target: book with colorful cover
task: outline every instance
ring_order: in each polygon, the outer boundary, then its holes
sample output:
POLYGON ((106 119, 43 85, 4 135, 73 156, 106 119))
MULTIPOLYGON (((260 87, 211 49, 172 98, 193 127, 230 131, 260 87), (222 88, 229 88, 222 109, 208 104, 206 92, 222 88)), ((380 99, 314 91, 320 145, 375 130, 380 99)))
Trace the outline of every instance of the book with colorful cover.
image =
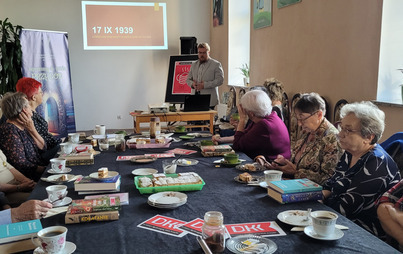
POLYGON ((280 193, 273 189, 269 187, 268 190, 268 195, 275 200, 282 204, 300 202, 321 200, 323 195, 321 190, 317 191, 302 192, 294 193, 280 193))
POLYGON ((119 187, 121 179, 121 175, 117 175, 112 178, 108 179, 102 179, 102 181, 93 178, 88 176, 81 177, 77 179, 74 183, 74 187, 75 191, 89 191, 110 190, 115 190, 119 187))
POLYGON ((92 199, 85 199, 73 200, 70 206, 69 213, 72 214, 77 214, 88 213, 104 211, 110 211, 119 210, 120 208, 120 198, 118 197, 104 197, 106 196, 98 198, 92 199))
POLYGON ((204 152, 230 152, 232 151, 232 147, 229 145, 215 145, 211 146, 201 146, 201 151, 204 152))
POLYGON ((317 191, 322 190, 322 186, 308 179, 305 178, 301 179, 295 179, 276 181, 271 181, 267 186, 275 190, 280 193, 291 193, 306 192, 317 191))
POLYGON ((117 193, 109 194, 93 195, 85 196, 84 199, 94 199, 104 197, 119 197, 120 199, 120 204, 123 205, 128 205, 129 203, 129 193, 127 192, 123 192, 125 193, 117 193))
POLYGON ((119 218, 119 212, 118 210, 112 211, 106 211, 87 213, 75 214, 71 214, 70 212, 71 206, 69 206, 65 216, 65 224, 83 223, 97 221, 105 221, 118 220, 119 218))
POLYGON ((31 238, 31 236, 36 234, 36 233, 42 229, 42 225, 39 219, 35 220, 31 220, 27 221, 8 224, 0 225, 0 244, 15 241, 31 238))

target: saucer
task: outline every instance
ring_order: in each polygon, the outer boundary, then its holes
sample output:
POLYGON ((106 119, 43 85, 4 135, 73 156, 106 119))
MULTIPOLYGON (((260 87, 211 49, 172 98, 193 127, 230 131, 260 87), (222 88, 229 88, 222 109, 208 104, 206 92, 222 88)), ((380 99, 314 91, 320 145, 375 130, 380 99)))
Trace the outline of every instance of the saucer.
POLYGON ((98 172, 91 173, 89 176, 94 179, 101 180, 107 180, 112 178, 118 175, 119 175, 119 173, 115 171, 108 171, 108 176, 106 177, 101 178, 98 176, 98 172))
MULTIPOLYGON (((59 254, 69 254, 73 253, 76 249, 76 245, 74 243, 67 241, 66 241, 64 249, 59 252, 59 254)), ((34 250, 33 254, 45 254, 45 252, 42 248, 38 247, 34 250)))
POLYGON ((194 137, 196 136, 188 135, 182 135, 184 136, 179 136, 179 138, 183 140, 188 140, 196 138, 194 137))
POLYGON ((132 171, 133 176, 134 175, 139 175, 143 176, 146 175, 150 175, 154 174, 158 172, 158 170, 151 168, 139 168, 132 171))
POLYGON ((221 165, 227 167, 235 167, 237 165, 241 164, 242 162, 241 160, 237 160, 239 161, 235 163, 229 163, 224 160, 220 162, 221 165))
MULTIPOLYGON (((63 200, 55 202, 53 205, 53 207, 58 207, 65 206, 71 203, 72 202, 72 198, 68 197, 65 197, 63 200)), ((47 199, 45 199, 42 201, 49 202, 49 200, 47 199)))
POLYGON ((337 228, 335 228, 333 234, 328 236, 324 236, 316 235, 318 234, 314 231, 313 226, 308 226, 304 228, 304 233, 310 237, 315 239, 322 240, 337 240, 343 237, 344 235, 343 231, 337 228))
POLYGON ((71 172, 72 170, 71 168, 67 168, 66 166, 65 170, 58 172, 54 171, 51 169, 47 170, 48 173, 53 174, 63 174, 71 172))

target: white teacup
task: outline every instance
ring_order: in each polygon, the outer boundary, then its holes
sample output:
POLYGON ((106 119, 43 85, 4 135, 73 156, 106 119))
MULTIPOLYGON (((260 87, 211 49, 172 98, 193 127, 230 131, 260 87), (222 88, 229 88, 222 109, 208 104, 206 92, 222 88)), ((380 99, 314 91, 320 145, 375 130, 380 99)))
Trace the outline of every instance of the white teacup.
POLYGON ((52 171, 57 172, 61 172, 65 171, 66 161, 66 159, 58 158, 54 158, 50 160, 51 164, 52 171))
POLYGON ((48 195, 48 202, 55 204, 62 203, 67 194, 68 193, 66 185, 52 185, 47 187, 46 186, 46 190, 48 195))
POLYGON ((94 134, 99 135, 105 135, 106 131, 106 126, 104 125, 96 125, 94 130, 94 134))
POLYGON ((316 233, 321 236, 329 236, 333 234, 338 216, 338 215, 332 212, 323 210, 321 211, 317 211, 311 212, 310 217, 311 215, 313 228, 316 233))
POLYGON ((31 239, 35 246, 39 247, 40 248, 46 253, 50 254, 54 254, 59 253, 64 249, 66 241, 67 228, 62 226, 51 226, 53 227, 48 227, 41 230, 35 235, 32 236, 31 239))
POLYGON ((163 168, 163 172, 166 174, 172 174, 176 173, 177 164, 175 161, 173 164, 172 160, 163 160, 162 163, 163 168))
POLYGON ((265 179, 266 183, 268 184, 272 181, 281 181, 282 176, 283 172, 278 170, 266 170, 264 171, 265 179))
POLYGON ((70 133, 68 134, 69 140, 71 143, 75 143, 75 144, 79 143, 79 137, 80 137, 79 133, 70 133))
POLYGON ((64 154, 70 154, 72 152, 73 148, 73 147, 72 143, 68 142, 64 143, 61 143, 60 145, 61 149, 61 153, 64 154))
POLYGON ((98 146, 100 151, 105 151, 109 149, 109 140, 106 138, 101 138, 103 139, 98 139, 98 146))

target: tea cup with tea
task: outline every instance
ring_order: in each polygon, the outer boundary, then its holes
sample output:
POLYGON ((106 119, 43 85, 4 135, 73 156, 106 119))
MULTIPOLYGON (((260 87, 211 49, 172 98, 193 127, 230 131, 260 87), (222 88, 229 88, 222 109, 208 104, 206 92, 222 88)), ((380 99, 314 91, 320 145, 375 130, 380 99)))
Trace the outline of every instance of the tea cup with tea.
POLYGON ((172 174, 176 173, 177 164, 176 162, 172 162, 172 160, 163 160, 162 163, 163 168, 163 172, 166 174, 172 174))
POLYGON ((278 170, 265 170, 264 173, 265 177, 265 181, 268 185, 271 181, 281 181, 282 176, 283 172, 278 170))
POLYGON ((332 235, 334 232, 335 227, 337 218, 338 218, 338 215, 332 212, 324 210, 323 210, 318 211, 311 212, 311 214, 310 215, 312 219, 313 230, 320 236, 326 237, 332 235))
POLYGON ((224 154, 224 162, 228 164, 233 164, 238 163, 239 159, 239 155, 238 154, 230 153, 226 153, 228 154, 224 154))
POLYGON ((67 190, 67 186, 65 185, 52 185, 45 188, 48 195, 48 202, 49 202, 55 205, 62 203, 67 195, 68 191, 67 190))
POLYGON ((36 246, 43 250, 43 252, 50 254, 54 254, 62 252, 62 251, 65 247, 66 241, 66 235, 68 230, 66 227, 60 226, 51 226, 53 227, 48 227, 41 230, 35 235, 31 236, 31 240, 34 244, 36 246))
POLYGON ((73 147, 72 143, 68 142, 64 143, 61 143, 60 145, 61 149, 61 153, 64 154, 70 154, 72 151, 73 147))
POLYGON ((104 125, 95 125, 94 134, 99 135, 105 135, 106 131, 106 126, 104 125))
POLYGON ((51 168, 53 172, 60 173, 65 171, 66 161, 66 159, 60 158, 54 158, 50 160, 51 164, 51 168))
POLYGON ((79 133, 70 133, 68 134, 69 140, 70 142, 75 144, 79 143, 79 137, 80 137, 79 133))
POLYGON ((109 148, 109 140, 106 138, 100 138, 102 139, 98 139, 98 146, 100 151, 107 151, 109 148))

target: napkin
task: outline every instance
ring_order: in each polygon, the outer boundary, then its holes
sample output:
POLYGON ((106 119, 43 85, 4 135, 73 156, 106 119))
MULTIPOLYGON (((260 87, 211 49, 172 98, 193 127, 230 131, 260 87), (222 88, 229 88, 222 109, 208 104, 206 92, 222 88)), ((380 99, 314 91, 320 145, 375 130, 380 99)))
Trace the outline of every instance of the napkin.
POLYGON ((47 218, 58 214, 61 213, 67 212, 68 206, 64 206, 62 207, 56 207, 48 210, 48 211, 45 217, 43 218, 47 218))

